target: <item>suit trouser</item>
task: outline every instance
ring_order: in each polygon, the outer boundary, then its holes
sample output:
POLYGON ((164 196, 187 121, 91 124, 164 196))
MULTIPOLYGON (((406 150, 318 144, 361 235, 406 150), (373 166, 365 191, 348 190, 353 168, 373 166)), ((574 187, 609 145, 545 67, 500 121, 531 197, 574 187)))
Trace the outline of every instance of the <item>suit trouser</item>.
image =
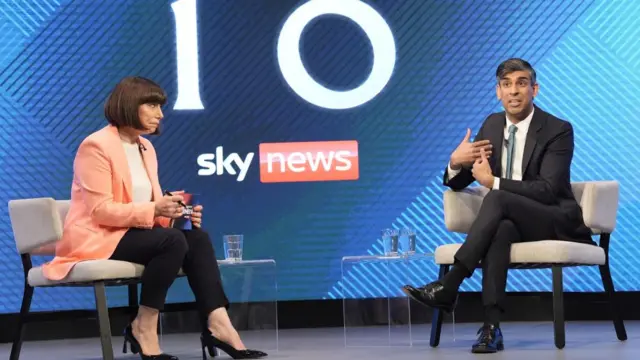
POLYGON ((500 190, 492 190, 485 197, 478 214, 469 231, 466 240, 454 256, 457 262, 462 265, 472 274, 478 263, 481 262, 483 275, 482 284, 482 292, 483 304, 487 306, 496 305, 503 309, 506 289, 507 273, 510 262, 511 244, 516 242, 537 241, 557 238, 556 227, 563 215, 558 207, 545 205, 520 195, 500 190))
POLYGON ((184 271, 195 297, 196 304, 201 315, 205 319, 211 311, 221 307, 228 307, 229 303, 223 289, 219 270, 213 246, 208 235, 205 231, 198 229, 184 231, 171 228, 157 228, 147 229, 132 228, 123 236, 110 259, 131 262, 144 265, 145 269, 141 279, 142 284, 140 299, 140 305, 160 310, 163 309, 168 290, 176 278, 180 268, 184 271))

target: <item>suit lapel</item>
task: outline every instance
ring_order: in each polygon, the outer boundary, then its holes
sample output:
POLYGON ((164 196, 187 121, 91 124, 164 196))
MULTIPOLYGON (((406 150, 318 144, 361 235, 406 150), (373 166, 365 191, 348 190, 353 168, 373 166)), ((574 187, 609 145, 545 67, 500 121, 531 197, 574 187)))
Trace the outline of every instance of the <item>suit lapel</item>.
POLYGON ((113 152, 112 154, 114 163, 114 167, 117 173, 122 177, 124 185, 125 192, 130 200, 132 197, 132 183, 130 171, 128 163, 122 142, 116 127, 110 126, 109 128, 111 144, 109 146, 113 152))
POLYGON ((539 130, 541 129, 545 119, 545 115, 543 111, 537 107, 535 107, 534 114, 531 121, 527 135, 523 154, 522 165, 522 171, 523 179, 533 153, 537 144, 538 134, 539 130))
POLYGON ((504 126, 506 119, 504 116, 501 121, 496 121, 488 130, 488 138, 493 146, 493 150, 492 155, 490 159, 490 163, 493 175, 496 176, 501 177, 501 161, 503 148, 504 138, 504 126))

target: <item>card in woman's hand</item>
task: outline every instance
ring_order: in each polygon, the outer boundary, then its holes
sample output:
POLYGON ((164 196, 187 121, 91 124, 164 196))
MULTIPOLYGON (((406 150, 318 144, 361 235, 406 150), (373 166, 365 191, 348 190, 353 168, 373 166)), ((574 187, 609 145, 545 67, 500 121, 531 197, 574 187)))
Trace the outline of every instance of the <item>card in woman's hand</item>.
POLYGON ((183 203, 187 206, 183 210, 183 216, 179 218, 174 219, 172 223, 171 227, 183 230, 192 230, 193 227, 191 219, 191 215, 193 211, 193 206, 198 205, 198 198, 197 194, 184 193, 180 195, 183 197, 183 203))

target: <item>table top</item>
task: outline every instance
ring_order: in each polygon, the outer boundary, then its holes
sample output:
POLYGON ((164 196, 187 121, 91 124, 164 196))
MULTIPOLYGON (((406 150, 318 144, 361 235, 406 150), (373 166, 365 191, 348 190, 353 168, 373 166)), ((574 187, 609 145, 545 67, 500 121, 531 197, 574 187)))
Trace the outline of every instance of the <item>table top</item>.
POLYGON ((412 261, 433 260, 434 254, 432 253, 416 253, 412 254, 384 255, 370 255, 350 256, 346 256, 342 258, 342 262, 363 262, 380 261, 384 262, 405 261, 412 261))
POLYGON ((226 260, 219 260, 217 261, 219 265, 230 266, 254 265, 276 265, 276 261, 273 259, 260 259, 244 260, 246 259, 240 260, 228 260, 224 259, 226 260))

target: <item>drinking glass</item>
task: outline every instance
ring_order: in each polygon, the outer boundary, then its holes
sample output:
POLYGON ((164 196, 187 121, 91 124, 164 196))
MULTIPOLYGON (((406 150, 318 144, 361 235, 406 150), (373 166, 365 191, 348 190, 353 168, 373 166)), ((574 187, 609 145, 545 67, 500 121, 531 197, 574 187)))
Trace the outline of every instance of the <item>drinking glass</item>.
POLYGON ((224 254, 226 260, 237 261, 241 261, 243 253, 243 235, 224 235, 224 254))
POLYGON ((383 229, 382 232, 383 251, 385 256, 394 256, 398 254, 398 230, 394 229, 383 229))
POLYGON ((403 228, 400 232, 400 249, 404 254, 411 255, 415 254, 416 248, 416 233, 413 229, 409 228, 403 228))

